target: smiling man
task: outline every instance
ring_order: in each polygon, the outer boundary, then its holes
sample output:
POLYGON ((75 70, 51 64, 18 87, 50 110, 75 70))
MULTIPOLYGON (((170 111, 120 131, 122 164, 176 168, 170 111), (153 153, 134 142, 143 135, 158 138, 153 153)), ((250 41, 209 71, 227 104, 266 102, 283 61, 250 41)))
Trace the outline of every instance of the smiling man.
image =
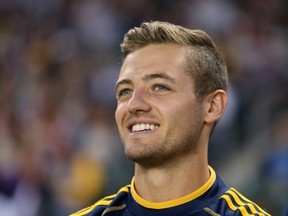
POLYGON ((147 22, 138 27, 130 30, 125 36, 121 48, 123 56, 123 62, 116 85, 117 108, 115 114, 117 125, 127 158, 135 162, 135 174, 130 184, 120 189, 116 194, 106 197, 87 208, 73 214, 73 216, 87 215, 92 216, 159 216, 168 215, 172 216, 221 215, 270 215, 257 205, 240 194, 237 190, 227 187, 208 163, 208 142, 214 127, 223 114, 227 103, 227 73, 225 63, 212 40, 205 32, 198 30, 191 30, 165 22, 147 22))

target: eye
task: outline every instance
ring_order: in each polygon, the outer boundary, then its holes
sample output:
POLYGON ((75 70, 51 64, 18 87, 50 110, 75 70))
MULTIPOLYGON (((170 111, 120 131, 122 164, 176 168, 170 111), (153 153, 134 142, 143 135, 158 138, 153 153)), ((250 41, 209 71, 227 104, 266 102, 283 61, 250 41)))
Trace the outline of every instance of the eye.
POLYGON ((122 96, 128 95, 128 94, 132 93, 132 89, 127 88, 123 88, 125 89, 122 89, 118 92, 117 97, 120 98, 122 96))
POLYGON ((170 89, 164 85, 158 84, 154 86, 154 90, 159 91, 165 91, 170 89))

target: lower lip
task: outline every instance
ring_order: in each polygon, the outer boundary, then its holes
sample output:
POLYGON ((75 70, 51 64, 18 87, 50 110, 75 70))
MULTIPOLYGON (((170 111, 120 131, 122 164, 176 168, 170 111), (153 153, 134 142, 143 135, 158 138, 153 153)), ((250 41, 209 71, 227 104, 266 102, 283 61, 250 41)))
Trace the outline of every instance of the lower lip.
POLYGON ((130 135, 133 136, 149 135, 155 132, 155 130, 146 130, 146 131, 132 132, 130 132, 130 135))

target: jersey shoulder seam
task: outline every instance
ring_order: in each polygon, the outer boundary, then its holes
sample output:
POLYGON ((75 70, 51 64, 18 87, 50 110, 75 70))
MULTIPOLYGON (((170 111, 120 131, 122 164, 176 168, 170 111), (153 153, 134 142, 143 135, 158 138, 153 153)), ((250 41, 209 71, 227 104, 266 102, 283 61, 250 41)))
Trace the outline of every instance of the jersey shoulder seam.
POLYGON ((96 207, 100 207, 101 206, 105 207, 109 206, 114 199, 115 198, 121 193, 128 193, 130 189, 130 185, 129 185, 122 187, 118 192, 112 195, 107 196, 99 200, 94 204, 81 210, 69 215, 70 216, 83 216, 88 214, 93 211, 96 207))

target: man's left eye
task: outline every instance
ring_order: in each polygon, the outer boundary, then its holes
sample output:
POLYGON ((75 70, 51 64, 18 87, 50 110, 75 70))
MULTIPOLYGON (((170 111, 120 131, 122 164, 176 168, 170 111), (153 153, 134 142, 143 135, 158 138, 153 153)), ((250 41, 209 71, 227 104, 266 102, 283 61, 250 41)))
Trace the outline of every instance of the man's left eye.
POLYGON ((166 86, 162 85, 156 85, 154 89, 157 91, 169 90, 168 89, 166 86))

